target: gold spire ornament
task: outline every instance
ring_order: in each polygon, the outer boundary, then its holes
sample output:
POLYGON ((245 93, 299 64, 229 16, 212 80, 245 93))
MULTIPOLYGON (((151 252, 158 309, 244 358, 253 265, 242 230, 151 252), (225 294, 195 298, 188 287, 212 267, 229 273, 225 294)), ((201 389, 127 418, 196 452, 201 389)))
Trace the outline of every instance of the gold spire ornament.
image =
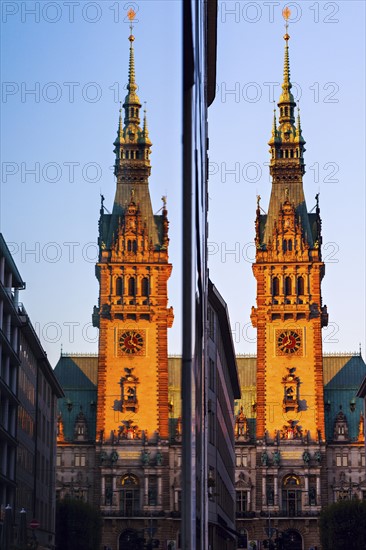
POLYGON ((128 18, 131 22, 131 26, 132 25, 132 21, 134 20, 136 16, 136 12, 134 11, 132 7, 131 7, 127 13, 128 18))
POLYGON ((131 33, 129 37, 130 42, 132 42, 134 41, 134 37, 132 33, 133 29, 133 22, 136 16, 136 13, 131 7, 127 13, 128 18, 130 22, 130 33, 131 33))
MULTIPOLYGON (((294 98, 291 92, 292 85, 290 78, 290 72, 289 49, 288 42, 290 38, 288 31, 289 22, 288 22, 291 12, 287 6, 282 12, 282 14, 285 20, 285 26, 286 32, 284 36, 285 44, 284 61, 283 78, 282 89, 282 93, 279 100, 279 104, 292 104, 291 111, 292 113, 292 108, 295 104, 294 102, 294 98)), ((293 116, 288 117, 280 116, 280 123, 284 122, 286 119, 293 124, 294 122, 293 116)))
POLYGON ((288 21, 291 15, 291 10, 287 7, 283 9, 282 14, 285 20, 285 25, 286 33, 284 37, 287 43, 288 39, 289 41, 290 36, 288 33, 288 27, 289 25, 288 21))
POLYGON ((141 107, 140 101, 137 93, 138 87, 135 80, 135 64, 133 43, 135 39, 133 32, 133 23, 137 13, 130 7, 127 14, 130 24, 130 34, 128 38, 130 42, 129 55, 129 67, 127 88, 128 92, 125 98, 124 105, 123 105, 126 114, 125 119, 125 123, 127 126, 130 122, 139 124, 139 111, 141 107))
POLYGON ((283 9, 282 14, 282 15, 286 22, 286 27, 288 27, 288 19, 289 19, 291 15, 291 11, 287 6, 283 9))

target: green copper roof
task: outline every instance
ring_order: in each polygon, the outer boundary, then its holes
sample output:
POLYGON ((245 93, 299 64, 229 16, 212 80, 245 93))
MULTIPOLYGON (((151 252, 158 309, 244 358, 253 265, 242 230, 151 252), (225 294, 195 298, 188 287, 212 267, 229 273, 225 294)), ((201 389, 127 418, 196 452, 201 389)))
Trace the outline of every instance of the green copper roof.
POLYGON ((58 400, 58 413, 61 413, 64 426, 64 434, 66 440, 72 440, 74 436, 74 430, 76 418, 81 410, 86 417, 88 432, 88 440, 95 440, 96 420, 97 384, 98 355, 76 355, 65 355, 61 356, 55 368, 55 375, 64 391, 65 397, 58 400))

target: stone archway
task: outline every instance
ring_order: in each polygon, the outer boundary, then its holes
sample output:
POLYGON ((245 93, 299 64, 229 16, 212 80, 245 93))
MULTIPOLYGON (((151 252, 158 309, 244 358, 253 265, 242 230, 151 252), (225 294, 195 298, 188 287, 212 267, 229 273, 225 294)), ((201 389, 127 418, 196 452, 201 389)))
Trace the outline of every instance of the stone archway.
POLYGON ((131 529, 127 529, 120 534, 119 541, 119 547, 118 545, 119 550, 143 550, 144 546, 144 541, 136 530, 131 529))
POLYGON ((296 530, 292 529, 289 529, 284 532, 285 537, 283 538, 285 539, 284 544, 284 550, 303 550, 303 543, 301 534, 296 530))

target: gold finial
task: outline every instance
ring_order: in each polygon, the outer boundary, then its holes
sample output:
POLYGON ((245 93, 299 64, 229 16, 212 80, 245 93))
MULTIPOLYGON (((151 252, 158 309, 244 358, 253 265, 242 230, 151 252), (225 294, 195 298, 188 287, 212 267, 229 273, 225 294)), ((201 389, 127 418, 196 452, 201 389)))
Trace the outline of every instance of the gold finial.
POLYGON ((290 73, 289 50, 288 41, 290 37, 288 33, 288 20, 291 13, 287 7, 283 10, 282 14, 286 22, 285 24, 286 32, 284 36, 285 41, 284 64, 283 81, 282 88, 283 92, 280 98, 280 103, 283 102, 294 101, 293 97, 290 91, 292 87, 290 80, 290 73))
POLYGON ((258 208, 260 207, 260 203, 261 197, 260 195, 257 195, 257 208, 258 208))
POLYGON ((130 22, 130 29, 131 33, 129 37, 130 42, 132 42, 134 41, 134 37, 132 33, 133 29, 133 22, 136 16, 136 12, 134 11, 132 7, 128 10, 127 15, 130 22))
POLYGON ((291 11, 287 6, 283 9, 282 13, 283 17, 287 22, 291 14, 291 11))
POLYGON ((282 15, 285 20, 285 25, 286 33, 284 37, 285 40, 288 41, 290 37, 287 31, 288 31, 288 27, 289 25, 288 21, 291 15, 291 10, 287 7, 285 7, 282 12, 282 15))
POLYGON ((130 21, 133 21, 135 19, 136 13, 133 9, 132 7, 131 7, 128 12, 127 15, 130 21))
POLYGON ((128 91, 133 94, 136 92, 137 88, 135 81, 135 66, 134 55, 133 42, 135 38, 132 33, 133 27, 132 23, 134 19, 136 14, 132 8, 128 11, 128 17, 130 21, 130 29, 131 33, 129 37, 130 45, 129 71, 129 81, 127 87, 128 91))
POLYGON ((163 208, 166 209, 167 199, 168 198, 164 195, 163 197, 162 195, 163 208))

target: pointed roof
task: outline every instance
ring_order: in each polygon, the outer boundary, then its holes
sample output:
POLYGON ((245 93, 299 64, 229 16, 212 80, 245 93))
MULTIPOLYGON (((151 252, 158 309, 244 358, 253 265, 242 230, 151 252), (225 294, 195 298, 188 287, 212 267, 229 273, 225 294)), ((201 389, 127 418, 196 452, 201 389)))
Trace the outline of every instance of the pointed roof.
POLYGON ((130 44, 129 57, 129 63, 128 82, 127 87, 128 93, 125 98, 124 107, 126 107, 129 105, 136 105, 141 106, 139 98, 136 92, 138 88, 135 79, 135 64, 133 43, 135 39, 134 35, 132 34, 133 26, 133 21, 136 14, 131 7, 127 14, 130 21, 130 29, 131 33, 129 37, 130 44))
POLYGON ((143 128, 140 127, 139 109, 142 107, 137 92, 135 69, 135 61, 133 43, 135 38, 132 33, 133 27, 132 23, 136 14, 131 8, 128 13, 131 24, 130 29, 129 69, 128 74, 127 93, 123 106, 125 111, 124 126, 122 126, 122 118, 120 114, 117 136, 115 143, 116 165, 117 184, 112 214, 104 219, 105 232, 103 239, 107 247, 111 246, 120 222, 123 218, 133 192, 135 201, 140 211, 142 219, 146 222, 147 231, 154 247, 159 247, 161 243, 161 237, 156 217, 153 212, 148 183, 148 177, 150 173, 149 150, 151 146, 147 125, 146 110, 144 116, 143 128))
POLYGON ((286 33, 284 36, 285 43, 284 60, 283 80, 282 87, 282 93, 280 97, 278 105, 289 103, 295 103, 294 98, 291 92, 292 85, 290 78, 290 68, 289 51, 288 42, 291 36, 287 32, 288 25, 286 22, 286 33))
POLYGON ((301 134, 301 126, 299 112, 297 119, 297 127, 295 124, 294 109, 296 105, 291 89, 289 49, 288 19, 290 12, 286 8, 283 13, 286 20, 285 47, 282 91, 278 104, 280 110, 279 123, 277 128, 276 113, 274 115, 271 138, 268 144, 276 151, 271 160, 272 187, 270 201, 267 216, 261 216, 261 226, 262 244, 268 244, 272 241, 275 227, 285 201, 288 200, 295 208, 297 220, 301 222, 302 234, 311 249, 314 245, 313 232, 312 232, 303 189, 302 176, 304 172, 303 151, 305 142, 301 134))

